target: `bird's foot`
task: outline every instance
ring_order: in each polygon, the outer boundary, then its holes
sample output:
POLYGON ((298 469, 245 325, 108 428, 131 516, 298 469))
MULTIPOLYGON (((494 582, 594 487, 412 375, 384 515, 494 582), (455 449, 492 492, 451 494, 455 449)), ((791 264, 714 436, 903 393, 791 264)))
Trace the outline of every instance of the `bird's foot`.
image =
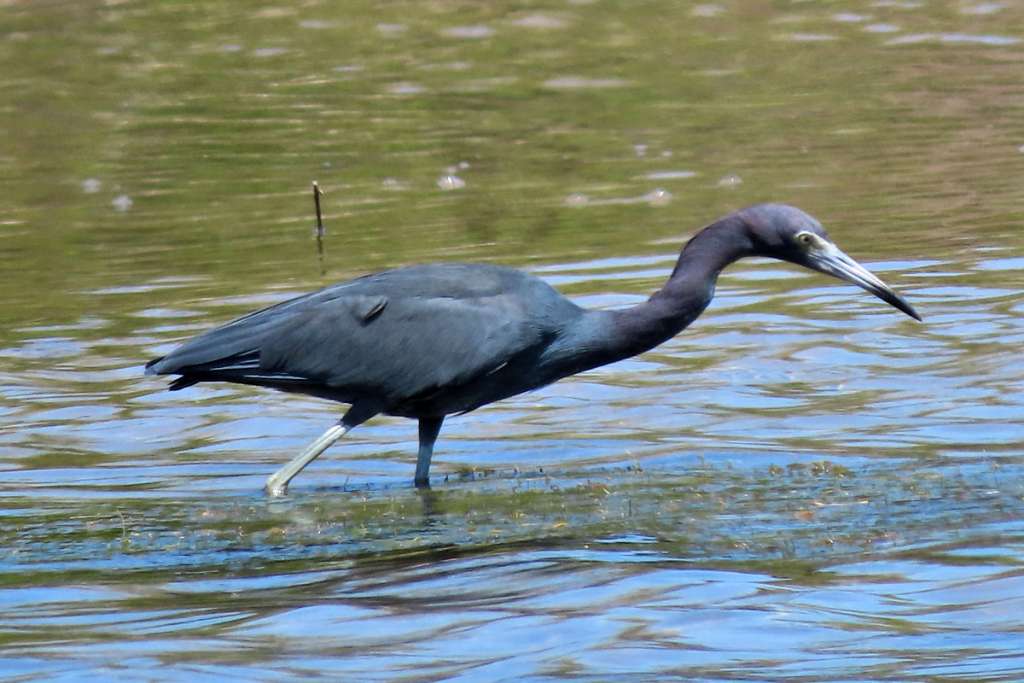
POLYGON ((272 476, 268 478, 268 479, 264 487, 264 490, 267 495, 271 497, 282 497, 287 495, 287 483, 278 483, 274 481, 276 477, 272 476))

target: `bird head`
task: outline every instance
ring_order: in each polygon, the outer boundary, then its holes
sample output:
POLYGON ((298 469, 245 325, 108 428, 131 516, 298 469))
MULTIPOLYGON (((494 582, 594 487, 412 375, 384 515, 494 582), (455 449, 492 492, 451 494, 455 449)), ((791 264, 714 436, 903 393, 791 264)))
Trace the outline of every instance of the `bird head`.
POLYGON ((907 301, 884 282, 837 247, 816 219, 797 208, 778 204, 761 204, 738 212, 746 225, 756 255, 771 257, 797 264, 816 271, 827 274, 859 286, 907 315, 920 321, 921 317, 907 301))

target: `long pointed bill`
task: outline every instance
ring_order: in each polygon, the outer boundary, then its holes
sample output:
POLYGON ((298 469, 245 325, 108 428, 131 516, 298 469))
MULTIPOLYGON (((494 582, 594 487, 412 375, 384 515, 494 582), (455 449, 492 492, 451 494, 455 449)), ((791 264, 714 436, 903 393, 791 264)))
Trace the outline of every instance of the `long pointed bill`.
POLYGON ((856 285, 862 288, 916 320, 921 321, 921 317, 907 301, 881 280, 834 245, 827 242, 807 254, 810 267, 856 285))

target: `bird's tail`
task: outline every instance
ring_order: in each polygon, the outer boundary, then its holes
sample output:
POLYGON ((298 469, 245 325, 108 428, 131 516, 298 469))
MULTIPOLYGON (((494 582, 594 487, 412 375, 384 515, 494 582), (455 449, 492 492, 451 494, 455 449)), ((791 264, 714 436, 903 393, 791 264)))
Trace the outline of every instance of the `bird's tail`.
POLYGON ((177 391, 191 386, 201 381, 201 379, 197 377, 188 375, 182 375, 171 382, 167 388, 171 391, 177 391))

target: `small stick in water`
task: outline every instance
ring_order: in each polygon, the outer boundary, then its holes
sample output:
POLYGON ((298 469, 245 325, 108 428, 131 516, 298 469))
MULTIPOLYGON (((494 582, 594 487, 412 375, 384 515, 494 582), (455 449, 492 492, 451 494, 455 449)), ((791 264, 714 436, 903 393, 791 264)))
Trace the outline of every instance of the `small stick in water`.
POLYGON ((323 224, 321 211, 320 198, 323 194, 323 192, 316 181, 313 181, 313 196, 315 205, 317 234, 318 239, 322 239, 325 233, 325 229, 323 224))
POLYGON ((323 194, 317 182, 313 180, 313 197, 315 206, 316 218, 316 231, 318 258, 320 263, 321 275, 325 275, 324 250, 323 240, 325 233, 325 228, 323 224, 321 209, 320 198, 323 194))

